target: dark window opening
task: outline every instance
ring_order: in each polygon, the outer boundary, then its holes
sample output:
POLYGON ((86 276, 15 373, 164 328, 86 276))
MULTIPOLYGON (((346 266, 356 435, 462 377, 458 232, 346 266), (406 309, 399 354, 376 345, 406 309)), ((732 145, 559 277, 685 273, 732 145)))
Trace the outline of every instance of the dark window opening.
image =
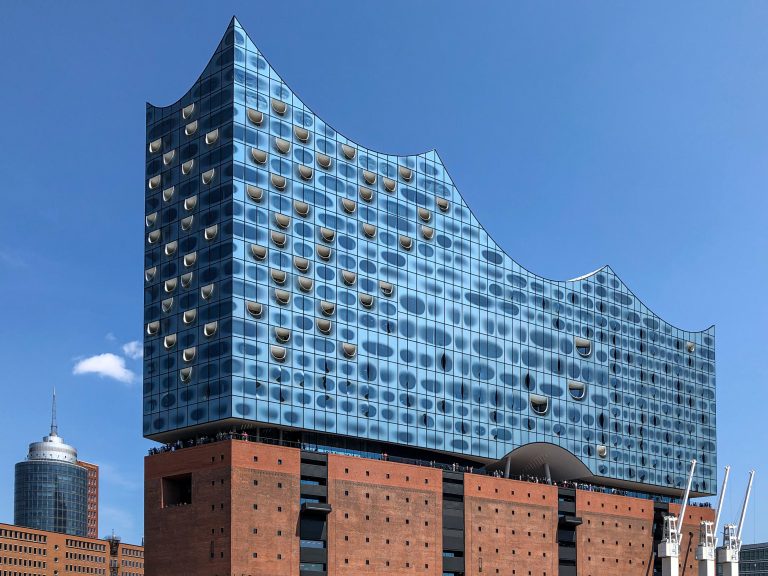
POLYGON ((164 508, 191 504, 192 500, 192 478, 191 474, 178 475, 180 476, 166 477, 162 479, 162 496, 164 508))

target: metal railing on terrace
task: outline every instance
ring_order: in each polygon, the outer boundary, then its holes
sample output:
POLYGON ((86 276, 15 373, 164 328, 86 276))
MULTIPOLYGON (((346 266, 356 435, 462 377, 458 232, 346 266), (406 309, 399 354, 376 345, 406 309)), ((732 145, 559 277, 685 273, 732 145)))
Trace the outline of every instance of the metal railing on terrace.
MULTIPOLYGON (((411 458, 390 455, 385 452, 374 452, 349 449, 308 442, 299 442, 282 439, 258 436, 244 432, 234 432, 224 433, 220 432, 213 436, 201 436, 192 440, 183 441, 179 440, 148 451, 149 455, 159 454, 222 441, 235 440, 296 448, 304 451, 331 454, 337 454, 433 468, 450 471, 504 478, 504 474, 498 470, 490 470, 485 467, 476 467, 469 465, 411 458)), ((511 475, 508 479, 592 492, 632 497, 667 503, 679 503, 681 499, 672 497, 625 490, 575 481, 551 481, 532 475, 511 475)), ((709 502, 698 503, 690 502, 690 506, 708 508, 712 507, 709 502)))

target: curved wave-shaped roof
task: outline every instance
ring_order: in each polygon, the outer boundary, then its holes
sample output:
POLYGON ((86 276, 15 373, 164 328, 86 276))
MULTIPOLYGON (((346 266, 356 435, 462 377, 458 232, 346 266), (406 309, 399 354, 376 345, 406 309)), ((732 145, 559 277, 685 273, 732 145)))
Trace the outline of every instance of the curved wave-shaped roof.
POLYGON ((233 17, 226 33, 219 44, 213 56, 195 84, 196 89, 191 89, 174 103, 164 106, 158 106, 148 103, 149 108, 160 110, 177 108, 179 104, 197 97, 205 90, 205 85, 201 86, 201 79, 209 77, 211 68, 226 66, 237 58, 237 52, 233 53, 231 48, 237 36, 247 49, 258 54, 254 63, 260 74, 270 79, 270 83, 279 87, 272 89, 273 96, 292 103, 293 107, 301 109, 314 118, 314 122, 322 124, 344 142, 395 164, 413 167, 421 163, 426 166, 434 167, 435 194, 445 197, 465 208, 472 219, 472 225, 481 228, 487 239, 504 258, 510 260, 514 265, 540 281, 571 287, 581 281, 602 274, 610 277, 615 291, 628 294, 641 306, 643 315, 655 318, 661 324, 665 324, 675 329, 690 333, 714 334, 714 324, 702 330, 686 330, 670 324, 643 303, 608 264, 594 271, 569 280, 550 279, 539 275, 515 261, 489 234, 470 208, 468 203, 453 182, 441 158, 435 149, 415 154, 401 155, 392 155, 377 151, 347 138, 319 118, 287 85, 272 67, 244 30, 237 19, 233 17))
MULTIPOLYGON (((269 197, 269 210, 291 214, 291 199, 314 206, 312 219, 350 246, 363 242, 356 226, 379 228, 375 249, 348 249, 358 258, 348 260, 376 292, 382 287, 381 326, 375 318, 355 336, 350 323, 348 340, 357 342, 357 372, 360 383, 377 381, 378 366, 397 361, 398 383, 376 382, 401 394, 381 401, 378 416, 373 401, 364 405, 370 428, 351 428, 345 433, 487 459, 500 458, 522 444, 544 440, 571 450, 598 476, 672 487, 683 484, 684 458, 704 453, 711 464, 698 469, 695 489, 705 493, 714 488, 714 326, 700 332, 680 330, 662 319, 638 299, 608 265, 573 280, 550 280, 530 272, 509 256, 487 232, 459 192, 436 151, 401 156, 377 152, 352 141, 323 121, 291 91, 234 19, 196 85, 175 103, 161 108, 148 104, 148 142, 180 127, 179 110, 207 98, 231 99, 234 118, 235 194, 244 197, 237 180, 280 189, 269 197), (374 422, 385 424, 386 404, 404 404, 403 421, 418 432, 392 427, 392 438, 374 422), (358 200, 358 185, 376 189, 377 199, 358 202, 355 221, 340 218, 342 200, 358 200), (294 176, 298 169, 311 167, 320 155, 334 158, 333 170, 316 169, 311 185, 294 176), (274 144, 278 150, 256 167, 246 151, 251 146, 271 151, 274 144), (475 406, 471 412, 444 416, 448 400, 463 406, 475 406), (248 120, 248 109, 263 114, 265 122, 256 129, 248 120), (297 127, 312 132, 310 144, 292 138, 297 127), (675 462, 675 472, 655 460, 666 451, 675 462), (417 375, 415 353, 408 346, 421 352, 417 375), (368 340, 367 331, 384 330, 368 340), (427 370, 445 372, 434 379, 427 370), (415 421, 416 400, 422 414, 415 421)), ((321 357, 332 353, 336 344, 306 337, 321 357)), ((316 404, 325 411, 335 401, 354 405, 344 397, 319 396, 316 404)), ((309 428, 327 430, 336 425, 331 416, 319 416, 309 428)), ((233 119, 219 113, 207 130, 233 119)), ((292 391, 279 389, 275 400, 283 403, 292 391)), ((292 412, 284 425, 297 426, 299 415, 292 412)), ((326 266, 322 260, 315 259, 312 270, 326 266)), ((309 394, 301 392, 301 402, 311 402, 309 394)))

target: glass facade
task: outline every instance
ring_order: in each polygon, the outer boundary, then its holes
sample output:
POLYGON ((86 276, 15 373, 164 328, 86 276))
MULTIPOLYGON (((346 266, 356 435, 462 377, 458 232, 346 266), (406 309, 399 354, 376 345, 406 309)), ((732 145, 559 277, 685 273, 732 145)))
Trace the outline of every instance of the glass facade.
POLYGON ((739 562, 739 571, 742 576, 768 576, 768 543, 744 545, 740 551, 739 562))
POLYGON ((16 464, 15 477, 14 523, 20 526, 81 536, 87 536, 87 470, 76 464, 44 460, 28 460, 16 464))
POLYGON ((185 439, 203 431, 253 425, 317 432, 435 451, 491 463, 533 442, 554 445, 574 455, 594 476, 658 492, 682 488, 691 458, 698 460, 693 490, 706 495, 716 490, 714 327, 698 333, 676 328, 651 312, 608 267, 574 280, 554 281, 537 276, 513 261, 484 230, 451 180, 436 151, 405 157, 378 153, 353 143, 311 112, 273 70, 238 23, 234 20, 202 75, 186 95, 168 107, 147 106, 145 269, 144 435, 159 440, 185 439))

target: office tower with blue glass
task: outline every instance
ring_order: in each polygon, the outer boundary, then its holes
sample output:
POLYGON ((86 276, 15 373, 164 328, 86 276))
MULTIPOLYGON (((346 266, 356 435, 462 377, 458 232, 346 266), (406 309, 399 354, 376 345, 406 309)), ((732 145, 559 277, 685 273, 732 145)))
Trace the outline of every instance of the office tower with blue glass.
POLYGON ((89 497, 92 491, 89 487, 89 467, 98 474, 96 465, 79 463, 76 448, 65 443, 58 433, 56 418, 56 401, 54 393, 52 419, 50 433, 40 442, 34 442, 29 445, 29 451, 26 459, 15 465, 14 504, 14 523, 22 527, 67 534, 82 537, 91 536, 89 516, 98 514, 97 501, 95 511, 89 507, 89 497))
MULTIPOLYGON (((350 140, 312 112, 274 70, 235 19, 202 74, 181 100, 166 106, 147 105, 145 208, 143 429, 145 437, 181 448, 229 436, 324 454, 355 454, 395 466, 396 459, 491 475, 502 482, 509 477, 537 477, 549 482, 573 481, 647 497, 679 498, 691 458, 699 460, 692 486, 694 496, 713 495, 717 484, 714 328, 692 332, 671 325, 648 308, 608 266, 572 280, 554 281, 537 276, 513 260, 488 234, 469 207, 477 190, 458 191, 436 151, 408 156, 387 155, 350 140)), ((152 507, 183 509, 196 486, 180 468, 151 487, 153 459, 181 457, 185 450, 148 457, 147 522, 164 519, 149 512, 152 507)), ((304 562, 303 571, 329 570, 325 562, 304 562)), ((340 98, 354 98, 354 86, 342 86, 340 98)))

